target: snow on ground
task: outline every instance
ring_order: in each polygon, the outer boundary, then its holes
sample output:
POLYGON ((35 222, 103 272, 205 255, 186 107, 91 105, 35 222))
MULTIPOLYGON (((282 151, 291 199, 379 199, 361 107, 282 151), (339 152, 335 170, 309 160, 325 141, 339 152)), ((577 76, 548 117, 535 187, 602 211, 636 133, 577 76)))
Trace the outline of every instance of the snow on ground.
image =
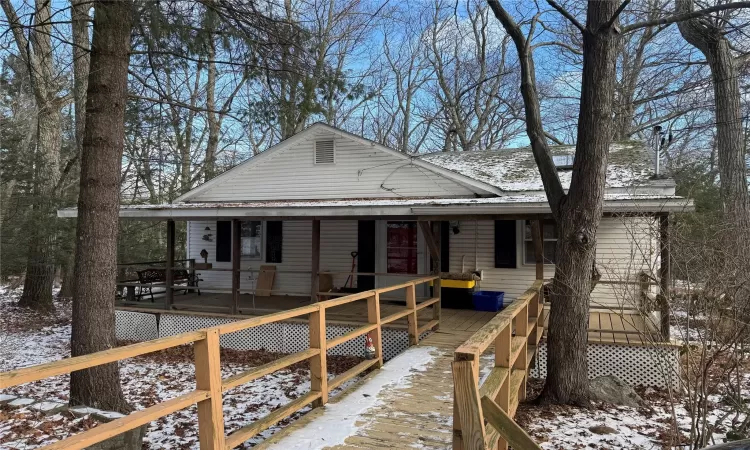
MULTIPOLYGON (((37 315, 14 306, 19 292, 0 288, 0 372, 60 359, 70 355, 69 303, 56 303, 57 311, 50 315, 37 315)), ((188 392, 195 388, 192 346, 182 346, 153 354, 126 360, 120 366, 122 388, 128 402, 137 410, 188 392)), ((225 431, 229 433, 262 417, 308 392, 310 388, 309 372, 305 364, 296 364, 288 369, 279 371, 224 393, 225 431)), ((95 426, 97 422, 92 416, 76 417, 69 412, 46 416, 29 408, 13 409, 0 405, 0 449, 33 449, 95 426)), ((199 449, 197 431, 197 408, 193 406, 149 424, 146 440, 149 449, 199 449)), ((69 376, 64 375, 1 390, 0 394, 8 394, 43 401, 68 402, 69 376)), ((260 351, 244 352, 225 350, 222 354, 222 372, 225 377, 271 361, 281 356, 260 351)), ((329 357, 329 377, 342 372, 356 364, 358 358, 329 357)), ((250 448, 307 411, 309 407, 245 443, 250 448)))

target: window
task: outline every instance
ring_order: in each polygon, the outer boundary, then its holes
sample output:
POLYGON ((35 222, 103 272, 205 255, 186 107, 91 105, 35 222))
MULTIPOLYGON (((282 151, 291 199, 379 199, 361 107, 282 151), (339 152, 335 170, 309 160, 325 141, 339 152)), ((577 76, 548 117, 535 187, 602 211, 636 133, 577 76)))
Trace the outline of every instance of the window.
MULTIPOLYGON (((557 235, 554 220, 545 220, 543 223, 543 255, 545 264, 554 264, 556 260, 555 257, 555 251, 557 240, 557 235)), ((525 221, 524 226, 524 264, 536 264, 534 248, 534 244, 532 240, 532 227, 530 221, 525 221)))
POLYGON ((315 158, 314 160, 315 164, 335 164, 335 146, 333 140, 321 140, 315 142, 315 158))
POLYGON ((387 273, 417 274, 417 222, 388 221, 387 224, 387 273))
POLYGON ((241 238, 241 256, 251 259, 261 259, 262 239, 262 221, 242 221, 240 226, 241 230, 240 236, 241 238))
POLYGON ((573 169, 574 159, 575 155, 556 155, 552 157, 553 162, 558 170, 569 169, 573 169))

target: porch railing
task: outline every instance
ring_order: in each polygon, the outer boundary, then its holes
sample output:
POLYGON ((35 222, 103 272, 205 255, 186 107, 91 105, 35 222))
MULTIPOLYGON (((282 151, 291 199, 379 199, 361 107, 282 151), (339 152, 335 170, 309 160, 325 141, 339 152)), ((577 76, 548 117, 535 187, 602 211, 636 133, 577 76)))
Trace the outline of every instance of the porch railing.
POLYGON ((148 423, 197 403, 199 434, 202 450, 232 449, 310 404, 320 406, 327 403, 330 391, 372 367, 378 368, 383 366, 382 325, 406 316, 410 345, 417 344, 422 333, 439 325, 440 309, 439 288, 435 297, 418 303, 415 294, 416 286, 438 279, 431 276, 393 286, 371 290, 273 314, 246 319, 222 325, 35 366, 0 373, 0 389, 118 361, 186 344, 193 343, 196 380, 195 390, 128 415, 44 447, 44 449, 82 449, 148 423), (308 393, 252 423, 228 435, 225 434, 222 395, 226 391, 302 361, 310 361, 311 388, 308 393), (301 316, 308 316, 309 348, 226 378, 221 377, 220 336, 301 316), (327 370, 327 349, 369 333, 375 348, 375 358, 361 362, 347 371, 328 381, 327 370), (358 301, 366 301, 368 324, 338 337, 326 339, 326 314, 329 309, 358 301), (380 316, 380 294, 405 288, 407 300, 405 309, 385 317, 380 316), (418 311, 429 307, 433 307, 433 319, 421 326, 417 323, 418 311))
POLYGON ((453 448, 470 450, 506 448, 508 443, 518 450, 535 450, 539 448, 512 419, 520 402, 525 396, 529 367, 535 356, 542 335, 543 291, 543 280, 537 280, 527 291, 499 313, 459 347, 454 352, 453 373, 454 385, 453 448), (479 372, 480 356, 494 343, 494 367, 480 385, 479 372))

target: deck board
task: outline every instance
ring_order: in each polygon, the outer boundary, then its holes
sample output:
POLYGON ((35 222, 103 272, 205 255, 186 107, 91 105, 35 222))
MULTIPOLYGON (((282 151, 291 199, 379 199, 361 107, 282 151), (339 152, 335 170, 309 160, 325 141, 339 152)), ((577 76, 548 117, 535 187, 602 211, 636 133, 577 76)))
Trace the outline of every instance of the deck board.
MULTIPOLYGON (((433 333, 407 352, 428 349, 433 358, 424 370, 411 373, 407 383, 401 383, 392 389, 383 389, 378 395, 378 401, 375 405, 360 413, 356 421, 355 431, 342 442, 335 442, 328 445, 301 441, 300 434, 305 430, 315 429, 316 423, 325 423, 326 408, 315 409, 261 444, 257 448, 285 449, 304 448, 347 449, 361 448, 366 449, 401 448, 415 447, 435 449, 446 449, 451 447, 452 437, 453 387, 451 364, 454 350, 472 335, 473 331, 450 329, 443 323, 440 330, 433 333)), ((449 316, 454 316, 459 324, 469 321, 474 325, 481 318, 487 322, 494 314, 474 315, 471 311, 445 310, 449 316)), ((340 403, 351 396, 357 397, 359 388, 369 381, 367 377, 340 398, 333 399, 332 404, 340 403)))

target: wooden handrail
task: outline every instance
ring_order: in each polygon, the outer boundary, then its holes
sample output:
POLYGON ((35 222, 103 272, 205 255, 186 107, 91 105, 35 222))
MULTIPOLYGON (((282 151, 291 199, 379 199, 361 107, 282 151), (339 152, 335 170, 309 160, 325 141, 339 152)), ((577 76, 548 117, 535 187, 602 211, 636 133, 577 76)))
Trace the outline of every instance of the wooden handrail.
POLYGON ((492 319, 454 351, 453 376, 455 389, 454 402, 453 449, 481 450, 507 447, 508 443, 521 450, 539 448, 527 445, 531 440, 524 441, 516 432, 519 428, 512 420, 519 403, 525 396, 529 367, 536 353, 543 330, 543 280, 536 280, 531 287, 492 319), (495 366, 481 384, 478 377, 480 356, 494 343, 495 366), (492 407, 496 405, 515 427, 510 426, 492 407), (487 413, 483 410, 486 400, 490 401, 487 413), (490 424, 485 425, 485 419, 490 420, 490 424))
POLYGON ((169 348, 192 343, 195 350, 196 389, 183 395, 67 438, 42 448, 47 449, 82 449, 197 403, 199 432, 202 450, 231 449, 312 403, 317 406, 327 403, 329 392, 352 378, 373 367, 378 368, 383 365, 382 326, 392 316, 382 319, 380 313, 380 294, 406 288, 406 308, 403 314, 408 317, 409 342, 417 344, 421 333, 439 327, 440 307, 439 280, 432 298, 422 303, 416 303, 415 286, 439 279, 435 276, 428 276, 397 285, 375 289, 268 315, 250 318, 212 327, 40 365, 0 373, 0 389, 89 368, 169 348), (309 393, 229 435, 225 435, 222 402, 223 392, 305 360, 310 361, 311 389, 309 393), (310 345, 307 349, 226 378, 222 378, 220 364, 220 336, 290 319, 308 315, 310 345), (375 358, 360 363, 329 381, 326 360, 327 349, 369 333, 375 347, 375 358), (326 309, 361 300, 367 300, 368 324, 336 338, 326 339, 326 309), (420 328, 417 322, 417 312, 429 306, 433 306, 433 319, 420 328))

